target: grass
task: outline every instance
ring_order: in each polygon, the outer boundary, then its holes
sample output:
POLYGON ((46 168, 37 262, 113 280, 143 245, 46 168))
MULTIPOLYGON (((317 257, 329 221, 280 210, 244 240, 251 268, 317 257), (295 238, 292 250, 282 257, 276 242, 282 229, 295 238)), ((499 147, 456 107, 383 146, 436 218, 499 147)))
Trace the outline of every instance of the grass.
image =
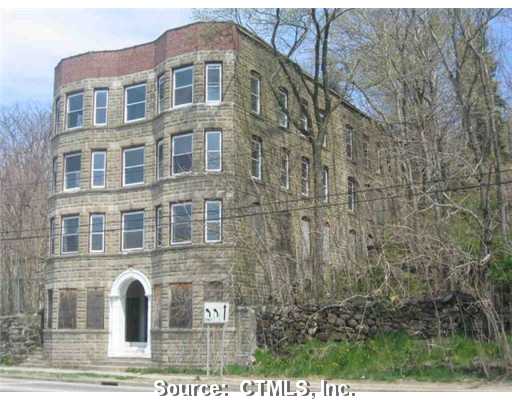
POLYGON ((289 347, 286 355, 277 356, 263 350, 257 350, 255 364, 251 367, 246 368, 235 365, 229 365, 226 370, 226 374, 243 375, 298 377, 316 376, 333 379, 363 379, 382 380, 413 379, 421 381, 457 381, 469 378, 473 379, 496 378, 503 374, 503 370, 496 368, 491 369, 490 376, 486 376, 483 370, 473 363, 477 359, 482 362, 495 364, 502 359, 498 346, 493 343, 483 343, 457 336, 429 341, 414 339, 404 334, 387 334, 360 343, 311 341, 305 344, 289 347))
MULTIPOLYGON (((403 333, 392 333, 372 338, 364 342, 328 342, 310 341, 305 344, 287 347, 281 355, 276 355, 266 350, 257 350, 255 356, 256 360, 253 366, 226 365, 225 375, 269 377, 286 377, 293 378, 320 377, 330 379, 366 379, 391 381, 399 379, 412 379, 420 381, 446 382, 481 379, 496 379, 504 376, 504 369, 499 367, 502 357, 499 347, 496 343, 485 343, 459 336, 429 340, 415 339, 403 333), (487 376, 481 364, 495 366, 488 369, 487 376)), ((204 375, 205 371, 201 369, 170 368, 131 368, 126 371, 142 374, 181 374, 204 375)))

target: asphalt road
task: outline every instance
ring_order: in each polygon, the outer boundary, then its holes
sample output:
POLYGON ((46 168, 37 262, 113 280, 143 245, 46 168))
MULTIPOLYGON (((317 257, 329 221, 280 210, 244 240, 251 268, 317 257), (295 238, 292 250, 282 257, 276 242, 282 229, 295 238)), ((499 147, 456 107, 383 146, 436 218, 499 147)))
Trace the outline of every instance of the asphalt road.
POLYGON ((155 389, 151 386, 146 387, 138 386, 123 385, 123 383, 119 383, 119 386, 109 386, 91 383, 77 383, 53 381, 8 378, 0 377, 0 392, 151 392, 155 389))

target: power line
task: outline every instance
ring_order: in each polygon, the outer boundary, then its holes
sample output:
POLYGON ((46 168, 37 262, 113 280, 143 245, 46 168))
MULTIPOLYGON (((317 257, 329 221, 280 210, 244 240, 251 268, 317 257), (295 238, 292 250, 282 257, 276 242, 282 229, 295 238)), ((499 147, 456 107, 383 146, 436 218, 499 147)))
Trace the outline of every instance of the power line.
MULTIPOLYGON (((293 193, 299 195, 299 197, 292 198, 288 198, 285 200, 279 200, 263 203, 247 205, 248 206, 227 207, 223 207, 223 212, 234 210, 243 210, 256 207, 270 206, 280 204, 286 204, 298 202, 305 202, 325 199, 325 195, 321 194, 316 196, 308 196, 298 193, 293 193)), ((370 192, 378 192, 392 189, 409 188, 413 185, 407 183, 368 188, 359 190, 354 190, 355 195, 370 192)), ((442 178, 421 183, 423 185, 427 184, 446 183, 450 180, 459 179, 465 179, 473 177, 468 175, 468 176, 449 178, 442 178)), ((0 234, 5 234, 25 232, 33 232, 37 231, 48 230, 45 226, 44 228, 20 230, 16 231, 8 231, 0 232, 0 234)), ((329 193, 327 197, 329 199, 336 197, 345 196, 352 192, 349 191, 342 191, 344 192, 329 193)), ((242 178, 248 178, 233 174, 226 174, 224 175, 242 178)), ((192 211, 189 215, 198 214, 202 214, 202 211, 192 211)), ((145 220, 156 220, 156 217, 146 217, 145 220)), ((256 193, 251 193, 243 192, 246 194, 255 196, 259 195, 256 193)), ((169 214, 163 214, 161 218, 168 218, 169 214)), ((511 169, 502 170, 501 172, 507 172, 512 171, 512 167, 511 169)), ((60 229, 60 225, 56 225, 56 228, 60 229)), ((84 224, 83 227, 88 227, 88 224, 84 224)), ((283 190, 280 186, 279 190, 283 190)), ((89 213, 94 215, 94 212, 89 213)), ((426 194, 425 192, 420 194, 426 194)))
MULTIPOLYGON (((292 209, 275 210, 251 213, 239 215, 223 216, 220 221, 222 222, 226 220, 239 219, 256 216, 273 215, 273 214, 294 212, 314 209, 316 208, 321 209, 350 204, 348 202, 338 202, 334 203, 326 203, 303 207, 299 207, 292 209)), ((487 184, 479 184, 466 186, 462 186, 457 188, 448 188, 441 190, 437 190, 411 195, 414 196, 437 193, 464 191, 470 190, 487 186, 496 186, 496 183, 489 183, 487 184)), ((371 199, 367 199, 356 201, 356 204, 384 200, 388 200, 398 198, 411 196, 409 193, 404 195, 397 195, 371 199)), ((34 235, 25 237, 3 238, 0 241, 26 240, 42 238, 47 238, 47 235, 34 235)), ((205 222, 205 219, 191 219, 185 223, 201 223, 205 222)), ((110 232, 121 231, 121 228, 113 228, 104 230, 103 232, 110 232)), ((162 227, 172 226, 172 223, 161 223, 160 226, 162 227)), ((502 182, 498 185, 504 185, 511 184, 512 180, 502 182)), ((144 218, 144 226, 149 225, 144 218)), ((54 237, 60 236, 61 235, 56 233, 54 237)), ((212 223, 218 220, 210 220, 212 223)), ((150 218, 151 220, 155 218, 150 218)))

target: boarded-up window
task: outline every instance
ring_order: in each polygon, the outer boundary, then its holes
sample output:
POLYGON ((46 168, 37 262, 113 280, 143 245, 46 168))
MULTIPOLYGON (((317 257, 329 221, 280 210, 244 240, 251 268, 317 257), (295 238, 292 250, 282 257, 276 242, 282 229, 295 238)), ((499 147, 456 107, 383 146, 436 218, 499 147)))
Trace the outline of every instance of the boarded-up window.
POLYGON ((87 288, 87 329, 104 329, 104 292, 103 288, 87 288))
POLYGON ((162 285, 158 284, 154 286, 153 292, 154 306, 154 317, 153 319, 155 328, 161 328, 161 286, 162 285))
POLYGON ((192 328, 192 283, 176 283, 170 285, 171 296, 169 318, 169 327, 174 328, 192 328))
POLYGON ((58 329, 76 329, 76 321, 77 299, 77 289, 62 289, 58 291, 60 296, 59 303, 59 310, 58 329))
POLYGON ((53 289, 48 289, 47 294, 47 325, 48 329, 52 329, 53 325, 53 289))
POLYGON ((223 301, 223 283, 220 281, 211 281, 213 282, 208 282, 205 284, 204 291, 204 301, 207 302, 219 302, 223 301))

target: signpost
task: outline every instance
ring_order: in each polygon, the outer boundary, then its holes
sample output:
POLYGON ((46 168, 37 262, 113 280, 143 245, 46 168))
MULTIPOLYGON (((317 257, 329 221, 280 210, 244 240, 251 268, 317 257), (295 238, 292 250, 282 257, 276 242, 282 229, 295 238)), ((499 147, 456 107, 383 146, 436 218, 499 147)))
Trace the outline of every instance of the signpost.
POLYGON ((221 302, 205 302, 204 307, 203 320, 206 325, 207 331, 207 362, 206 360, 207 377, 210 373, 210 325, 222 325, 221 350, 221 360, 220 375, 223 376, 224 360, 224 335, 226 323, 228 322, 229 316, 229 303, 221 302))

